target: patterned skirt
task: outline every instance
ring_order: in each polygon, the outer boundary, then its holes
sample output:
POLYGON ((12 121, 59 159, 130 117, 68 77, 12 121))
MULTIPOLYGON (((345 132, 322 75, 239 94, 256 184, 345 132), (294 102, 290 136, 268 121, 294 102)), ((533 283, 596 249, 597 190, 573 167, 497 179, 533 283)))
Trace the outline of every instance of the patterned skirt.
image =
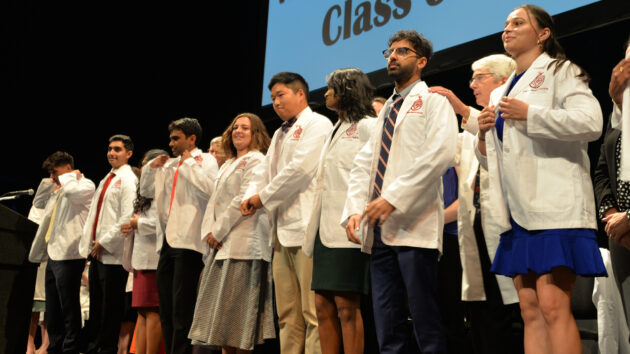
POLYGON ((272 282, 271 267, 268 262, 261 260, 235 260, 231 259, 217 260, 210 257, 210 262, 205 266, 199 286, 199 290, 192 324, 189 336, 193 344, 207 346, 216 349, 227 346, 247 350, 253 350, 255 344, 262 344, 265 339, 275 338, 275 331, 272 300, 272 282))

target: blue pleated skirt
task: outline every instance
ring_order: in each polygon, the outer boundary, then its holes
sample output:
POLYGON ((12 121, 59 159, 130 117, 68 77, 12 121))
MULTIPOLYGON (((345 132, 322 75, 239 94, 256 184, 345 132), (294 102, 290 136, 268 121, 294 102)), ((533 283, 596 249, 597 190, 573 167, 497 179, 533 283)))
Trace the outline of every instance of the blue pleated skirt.
POLYGON ((574 273, 584 276, 608 276, 598 247, 596 234, 595 230, 582 228, 578 229, 557 229, 529 231, 523 228, 511 219, 512 229, 501 235, 499 245, 491 268, 491 272, 511 277, 520 274, 525 274, 531 271, 538 274, 549 273, 554 267, 563 266, 570 268, 574 273))

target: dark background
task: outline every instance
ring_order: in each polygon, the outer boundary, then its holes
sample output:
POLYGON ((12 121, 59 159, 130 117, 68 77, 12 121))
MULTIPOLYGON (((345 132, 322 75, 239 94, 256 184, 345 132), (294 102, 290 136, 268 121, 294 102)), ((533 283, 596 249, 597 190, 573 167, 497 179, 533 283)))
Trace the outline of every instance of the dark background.
MULTIPOLYGON (((54 151, 63 150, 75 156, 75 166, 97 184, 110 168, 106 159, 107 138, 116 133, 131 135, 137 147, 130 164, 137 165, 143 153, 152 148, 168 149, 168 122, 186 116, 198 118, 205 130, 199 146, 206 151, 211 138, 220 134, 237 113, 247 111, 259 114, 264 120, 271 135, 280 123, 270 106, 261 107, 261 97, 268 2, 276 0, 182 2, 140 1, 73 1, 8 1, 8 11, 0 11, 3 28, 2 45, 6 48, 1 72, 5 88, 2 103, 2 124, 6 159, 0 174, 0 194, 13 190, 35 188, 46 172, 41 170, 41 162, 54 151)), ((591 88, 601 104, 606 120, 612 106, 607 90, 612 67, 622 58, 630 31, 630 0, 607 0, 556 17, 558 33, 570 59, 584 67, 592 77, 591 88)), ((468 86, 471 62, 485 55, 503 52, 499 34, 436 53, 422 77, 430 85, 441 85, 452 89, 466 103, 474 105, 474 99, 468 86)), ((393 87, 382 70, 369 74, 380 95, 389 96, 393 87)), ((311 107, 335 120, 334 115, 323 106, 323 89, 311 92, 311 107)), ((32 198, 26 197, 5 204, 27 214, 32 198)), ((470 23, 453 23, 453 30, 463 30, 483 19, 471 18, 470 23)), ((591 160, 596 161, 601 139, 590 146, 591 160)), ((422 24, 415 28, 422 33, 422 24)))

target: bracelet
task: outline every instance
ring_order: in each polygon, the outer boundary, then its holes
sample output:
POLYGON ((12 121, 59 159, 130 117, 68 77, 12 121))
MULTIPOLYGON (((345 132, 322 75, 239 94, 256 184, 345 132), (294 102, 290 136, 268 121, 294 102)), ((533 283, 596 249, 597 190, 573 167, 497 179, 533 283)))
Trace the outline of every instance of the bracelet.
POLYGON ((481 135, 478 135, 479 142, 480 141, 486 142, 485 141, 485 136, 482 140, 481 135))

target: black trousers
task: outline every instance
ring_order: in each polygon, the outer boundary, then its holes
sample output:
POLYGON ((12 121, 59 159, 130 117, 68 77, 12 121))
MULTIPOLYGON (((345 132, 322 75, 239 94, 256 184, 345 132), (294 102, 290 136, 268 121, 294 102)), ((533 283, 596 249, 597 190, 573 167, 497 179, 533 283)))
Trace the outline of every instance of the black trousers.
POLYGON ((52 354, 63 353, 79 353, 79 341, 82 323, 81 319, 80 296, 81 276, 85 266, 85 259, 55 261, 49 258, 45 273, 46 311, 45 315, 50 343, 47 352, 52 354))
POLYGON ((466 308, 465 303, 461 300, 462 284, 462 272, 461 259, 459 251, 458 235, 443 233, 443 252, 438 262, 438 302, 446 336, 447 352, 453 354, 472 353, 472 345, 466 325, 466 308))
POLYGON ((196 301, 199 278, 204 265, 202 259, 202 255, 198 252, 186 249, 173 248, 164 240, 160 255, 156 274, 158 283, 159 309, 163 336, 167 354, 192 353, 191 341, 187 338, 192 323, 196 301))
POLYGON ((481 223, 481 215, 477 213, 474 223, 474 229, 480 258, 486 301, 467 302, 468 316, 470 320, 473 343, 475 353, 487 354, 523 353, 523 324, 520 314, 519 303, 504 305, 495 275, 490 272, 491 265, 481 223))
POLYGON ((120 328, 125 308, 125 288, 129 274, 121 265, 115 264, 104 264, 97 260, 91 259, 89 269, 90 309, 90 317, 86 329, 87 349, 86 353, 109 353, 116 354, 118 351, 118 341, 120 333, 120 328))

